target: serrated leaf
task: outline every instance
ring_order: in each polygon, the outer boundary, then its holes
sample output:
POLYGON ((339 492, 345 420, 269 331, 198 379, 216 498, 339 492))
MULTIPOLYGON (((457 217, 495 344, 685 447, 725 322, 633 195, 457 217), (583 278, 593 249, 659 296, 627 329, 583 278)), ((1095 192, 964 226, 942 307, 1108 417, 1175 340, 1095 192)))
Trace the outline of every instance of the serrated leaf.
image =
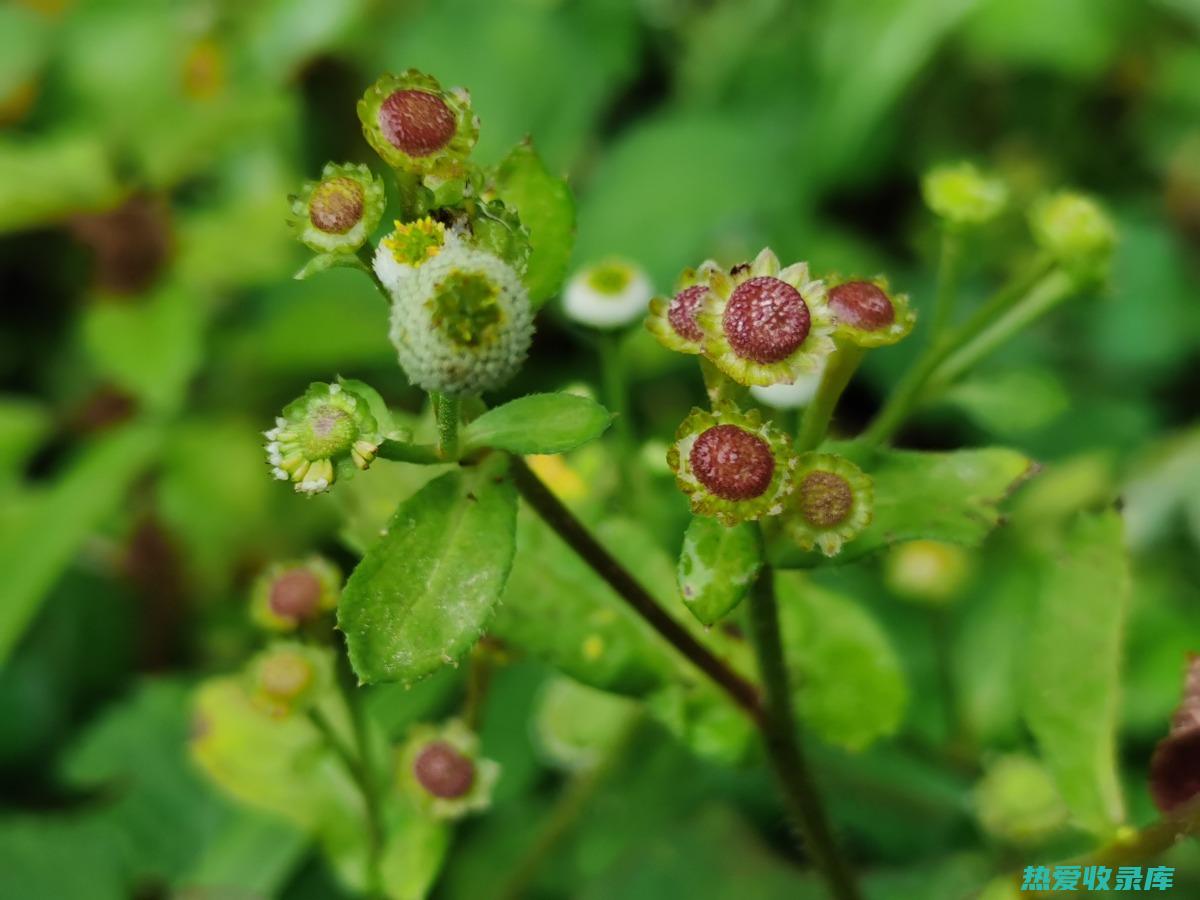
POLYGON ((452 471, 437 478, 401 504, 389 524, 386 535, 368 551, 347 582, 338 610, 339 626, 345 633, 350 659, 358 676, 365 682, 416 680, 459 658, 475 643, 501 594, 511 568, 515 544, 516 493, 512 484, 494 465, 471 471, 452 471))
POLYGON ((761 543, 752 525, 748 524, 726 527, 709 517, 694 517, 687 528, 679 560, 677 573, 679 589, 683 602, 703 625, 712 625, 736 607, 748 592, 762 564, 761 543))
MULTIPOLYGON (((828 451, 845 455, 864 469, 874 481, 874 513, 871 523, 831 561, 836 564, 851 562, 897 542, 922 539, 944 541, 969 546, 978 546, 1000 521, 999 505, 1034 467, 1031 461, 1021 453, 1003 448, 969 449, 949 452, 869 451, 851 444, 829 444, 828 451)), ((826 561, 817 553, 804 553, 790 547, 777 551, 775 562, 782 567, 812 567, 826 561)))
POLYGON ((532 252, 524 279, 535 309, 559 291, 567 272, 575 237, 575 207, 571 191, 564 180, 553 175, 548 171, 530 141, 517 145, 500 164, 496 174, 498 193, 505 202, 516 208, 522 224, 529 229, 532 252))
POLYGON ((819 587, 798 573, 783 572, 776 577, 782 639, 793 686, 793 695, 803 722, 825 740, 851 750, 862 750, 880 737, 894 734, 901 724, 908 700, 907 679, 899 658, 886 633, 866 610, 850 599, 819 587))
POLYGON ((1076 823, 1097 835, 1109 835, 1124 818, 1116 757, 1121 651, 1130 592, 1129 562, 1123 543, 1123 527, 1119 514, 1111 511, 1082 515, 1067 528, 1060 545, 1047 552, 1028 640, 1025 668, 1027 676, 1023 712, 1076 823))
POLYGON ((589 398, 567 393, 545 393, 525 396, 485 412, 466 427, 463 434, 463 442, 468 451, 488 447, 520 454, 553 454, 571 450, 599 437, 610 425, 613 417, 604 407, 589 398))

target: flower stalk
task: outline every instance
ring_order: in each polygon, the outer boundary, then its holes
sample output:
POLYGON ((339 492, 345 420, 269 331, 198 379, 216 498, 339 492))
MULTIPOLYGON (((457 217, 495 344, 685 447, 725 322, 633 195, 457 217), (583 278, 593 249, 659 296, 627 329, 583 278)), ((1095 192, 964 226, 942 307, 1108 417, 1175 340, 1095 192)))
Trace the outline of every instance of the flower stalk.
POLYGON ((797 452, 807 452, 819 446, 825 438, 838 401, 864 356, 864 349, 838 340, 837 348, 830 358, 823 372, 815 395, 804 411, 800 424, 796 445, 797 452))

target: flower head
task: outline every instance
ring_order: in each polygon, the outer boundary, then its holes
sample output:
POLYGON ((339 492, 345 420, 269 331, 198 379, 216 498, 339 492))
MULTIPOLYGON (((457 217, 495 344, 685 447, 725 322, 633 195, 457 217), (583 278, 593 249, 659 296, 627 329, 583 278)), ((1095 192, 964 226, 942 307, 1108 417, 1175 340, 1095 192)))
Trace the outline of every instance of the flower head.
POLYGON ((669 349, 688 354, 699 354, 703 352, 704 332, 697 319, 709 294, 709 277, 722 271, 716 262, 710 260, 703 263, 698 269, 685 270, 678 281, 675 294, 671 298, 657 297, 650 302, 650 312, 646 320, 646 326, 659 342, 669 349))
POLYGON ((675 473, 679 488, 689 495, 693 514, 715 517, 727 526, 783 512, 785 499, 792 489, 791 473, 795 463, 787 437, 764 422, 756 411, 744 414, 728 408, 717 415, 694 408, 678 429, 675 442, 668 451, 668 464, 675 473))
POLYGON ((959 595, 972 573, 972 561, 967 551, 958 545, 932 540, 914 540, 895 545, 889 552, 885 567, 885 582, 893 593, 918 603, 936 606, 947 604, 959 595))
POLYGON ((297 492, 313 494, 328 490, 339 474, 350 474, 356 469, 366 469, 374 458, 379 442, 378 427, 365 398, 339 384, 312 383, 303 396, 285 407, 274 428, 265 432, 267 457, 277 479, 293 481, 297 492))
POLYGON ((492 791, 499 776, 499 764, 479 756, 478 737, 460 721, 454 720, 442 726, 420 725, 413 729, 399 755, 397 778, 400 789, 413 798, 421 808, 434 817, 442 819, 458 819, 472 812, 485 809, 490 805, 492 791))
POLYGON ((1062 264, 1080 276, 1088 278, 1102 276, 1106 273, 1116 241, 1116 228, 1106 212, 1089 196, 1069 191, 1061 191, 1041 199, 1030 212, 1030 223, 1036 242, 1062 264))
POLYGON ((456 175, 477 141, 479 124, 471 109, 469 94, 460 88, 444 90, 437 80, 411 68, 400 75, 384 75, 370 88, 358 103, 357 110, 367 142, 389 165, 405 171, 444 178, 456 175))
POLYGON ((921 191, 926 204, 935 214, 956 225, 980 225, 992 220, 1002 211, 1008 200, 1008 189, 1001 179, 983 173, 972 163, 966 161, 936 166, 922 178, 921 191))
POLYGON ((459 240, 456 234, 441 223, 429 217, 424 217, 408 223, 395 220, 395 230, 381 240, 374 257, 373 267, 382 284, 391 292, 395 292, 402 280, 412 275, 416 269, 443 251, 447 244, 459 240))
POLYGON ((793 381, 797 375, 817 371, 834 348, 823 282, 811 279, 806 262, 782 268, 771 250, 763 250, 752 264, 736 266, 728 275, 720 271, 709 275, 709 291, 695 320, 704 334, 703 352, 730 378, 742 385, 764 385, 793 381))
POLYGON ((259 654, 250 662, 248 670, 250 696, 255 705, 271 716, 280 717, 308 707, 323 690, 331 684, 332 674, 331 661, 327 651, 297 643, 281 642, 270 647, 259 654))
POLYGON ((576 273, 567 284, 563 299, 564 310, 569 318, 586 325, 606 329, 623 327, 643 315, 654 290, 644 270, 629 261, 618 259, 610 259, 585 268, 576 273))
POLYGON ((410 381, 425 390, 453 394, 475 393, 500 387, 514 375, 526 357, 533 335, 533 311, 526 289, 514 269, 497 256, 448 238, 441 251, 413 270, 410 277, 400 278, 392 288, 393 303, 390 336, 410 381))
POLYGON ((915 314, 910 308, 907 295, 890 293, 887 279, 879 277, 869 280, 850 280, 842 281, 829 288, 826 296, 830 315, 835 325, 835 333, 838 338, 860 347, 874 347, 893 344, 905 337, 911 330, 915 321, 915 314))
POLYGON ((380 220, 386 201, 383 182, 362 165, 337 165, 330 163, 324 167, 320 179, 306 183, 298 196, 293 198, 290 223, 299 240, 314 251, 326 253, 353 252, 365 242, 380 220))
POLYGON ((790 503, 790 508, 784 524, 791 538, 804 549, 818 548, 827 556, 833 556, 840 552, 843 543, 857 536, 871 521, 873 509, 873 485, 871 479, 855 465, 844 458, 829 454, 809 453, 801 456, 794 476, 795 488, 790 503))
POLYGON ((339 600, 342 573, 333 564, 321 557, 315 556, 303 561, 277 562, 268 567, 257 579, 251 593, 251 616, 257 624, 269 630, 282 632, 295 630, 302 623, 313 620, 323 612, 334 608, 339 600))

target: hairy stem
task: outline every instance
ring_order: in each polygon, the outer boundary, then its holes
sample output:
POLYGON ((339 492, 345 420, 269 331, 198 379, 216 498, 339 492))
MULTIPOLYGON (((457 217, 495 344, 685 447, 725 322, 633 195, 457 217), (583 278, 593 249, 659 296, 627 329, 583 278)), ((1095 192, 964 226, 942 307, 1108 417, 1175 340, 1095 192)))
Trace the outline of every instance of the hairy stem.
POLYGON ((828 884, 832 896, 838 900, 858 900, 860 895, 849 867, 838 848, 820 796, 798 739, 798 728, 792 709, 789 681, 783 654, 771 566, 763 566, 749 597, 750 631, 765 692, 766 703, 763 732, 767 752, 782 788, 784 798, 807 853, 828 884))
POLYGON ((438 454, 444 462, 457 459, 459 448, 460 398, 456 395, 438 393, 434 395, 438 442, 438 454))
POLYGON ((816 393, 804 411, 797 438, 796 448, 800 453, 815 449, 824 439, 839 399, 862 360, 863 350, 852 345, 839 343, 837 348, 828 360, 816 393))

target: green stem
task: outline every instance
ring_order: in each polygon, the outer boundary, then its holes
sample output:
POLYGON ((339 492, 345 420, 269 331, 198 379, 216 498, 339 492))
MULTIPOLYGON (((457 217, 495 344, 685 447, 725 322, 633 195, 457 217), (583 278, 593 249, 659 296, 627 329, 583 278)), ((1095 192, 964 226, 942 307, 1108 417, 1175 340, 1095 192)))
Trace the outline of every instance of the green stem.
POLYGON ((862 348, 839 342, 834 353, 830 356, 815 395, 804 411, 798 434, 796 448, 798 452, 806 452, 815 449, 825 438, 833 413, 842 394, 860 363, 864 354, 862 348))
POLYGON ((458 459, 459 446, 460 398, 456 395, 438 393, 434 395, 438 440, 438 454, 444 462, 458 459))
POLYGON ((445 459, 440 456, 438 448, 430 444, 412 444, 402 441, 384 439, 379 445, 376 455, 380 458, 396 461, 427 465, 444 463, 445 459))
POLYGON ((792 711, 791 694, 781 641, 772 567, 764 565, 749 595, 750 632, 764 688, 766 705, 763 734, 767 752, 781 786, 788 809, 809 856, 827 883, 832 897, 838 900, 857 900, 860 896, 852 874, 836 843, 818 790, 810 772, 798 738, 798 726, 792 711))
POLYGON ((947 225, 942 228, 935 300, 929 338, 935 344, 950 326, 958 293, 958 285, 961 272, 963 241, 962 233, 954 227, 947 225))

